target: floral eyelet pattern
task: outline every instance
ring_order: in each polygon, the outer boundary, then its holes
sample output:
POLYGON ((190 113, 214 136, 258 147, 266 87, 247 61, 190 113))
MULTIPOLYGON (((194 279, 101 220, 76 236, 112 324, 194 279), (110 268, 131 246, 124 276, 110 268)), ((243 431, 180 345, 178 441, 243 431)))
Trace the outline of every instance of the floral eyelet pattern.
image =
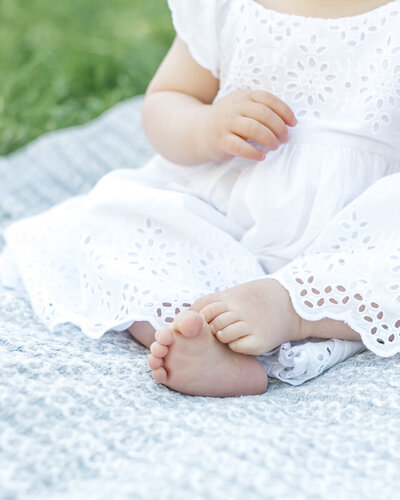
POLYGON ((320 123, 325 122, 346 125, 360 135, 387 140, 393 136, 393 124, 400 124, 400 32, 398 28, 400 20, 400 2, 395 0, 363 15, 334 19, 310 18, 276 12, 265 8, 253 0, 240 0, 231 7, 230 20, 236 27, 234 40, 221 34, 220 41, 222 57, 220 87, 217 99, 239 88, 269 91, 283 100, 292 108, 296 116, 320 123))

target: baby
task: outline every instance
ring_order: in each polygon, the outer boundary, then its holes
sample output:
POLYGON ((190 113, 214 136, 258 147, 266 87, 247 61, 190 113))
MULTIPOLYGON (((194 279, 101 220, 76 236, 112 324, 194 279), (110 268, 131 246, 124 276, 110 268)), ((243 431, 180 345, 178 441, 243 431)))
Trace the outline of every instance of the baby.
POLYGON ((398 199, 400 164, 400 0, 168 0, 177 37, 147 89, 142 111, 142 127, 157 153, 142 169, 118 169, 104 176, 89 194, 71 199, 38 216, 15 223, 6 230, 7 252, 14 260, 37 313, 50 328, 69 320, 93 338, 107 331, 129 329, 134 338, 151 349, 148 363, 155 381, 186 394, 208 396, 260 395, 267 389, 267 375, 260 356, 288 342, 310 344, 310 338, 360 340, 377 355, 390 356, 400 351, 399 283, 400 235, 395 221, 400 214, 398 199))
MULTIPOLYGON (((266 278, 249 282, 215 294, 206 295, 195 302, 189 311, 178 314, 170 328, 161 328, 154 334, 152 329, 135 323, 130 329, 134 337, 150 348, 149 364, 155 380, 181 392, 213 396, 222 396, 263 393, 267 386, 267 377, 261 363, 253 356, 263 354, 286 342, 313 337, 359 340, 360 336, 342 321, 326 319, 312 322, 302 319, 295 311, 288 294, 281 284, 273 279, 266 278)), ((285 102, 267 91, 244 89, 233 91, 212 105, 221 83, 210 72, 195 61, 184 41, 178 36, 148 88, 143 108, 143 127, 151 143, 163 156, 176 163, 190 167, 211 161, 224 162, 236 156, 255 161, 263 161, 266 157, 265 149, 249 144, 249 139, 273 152, 289 141, 288 126, 294 127, 298 124, 295 114, 285 102), (162 116, 168 116, 170 121, 164 122, 162 116)), ((259 0, 260 6, 296 16, 327 17, 334 18, 358 14, 388 2, 342 1, 298 2, 294 0, 279 2, 259 0)))

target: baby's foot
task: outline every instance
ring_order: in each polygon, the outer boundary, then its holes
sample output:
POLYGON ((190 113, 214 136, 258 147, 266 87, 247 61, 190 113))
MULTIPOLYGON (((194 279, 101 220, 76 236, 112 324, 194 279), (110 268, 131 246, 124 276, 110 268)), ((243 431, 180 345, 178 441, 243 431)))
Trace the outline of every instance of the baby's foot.
POLYGON ((263 394, 267 387, 267 376, 260 362, 254 357, 236 353, 230 350, 223 344, 217 341, 202 317, 194 311, 186 311, 177 315, 171 328, 162 328, 156 332, 156 341, 151 346, 151 353, 149 357, 149 365, 152 370, 152 376, 156 381, 182 393, 193 395, 220 397, 263 394))
POLYGON ((293 307, 288 293, 279 282, 273 279, 268 278, 253 281, 234 287, 222 292, 212 294, 202 297, 194 303, 191 309, 200 313, 209 325, 213 334, 223 343, 228 345, 233 351, 253 355, 261 355, 277 347, 287 341, 298 340, 302 337, 302 319, 298 316, 293 307))

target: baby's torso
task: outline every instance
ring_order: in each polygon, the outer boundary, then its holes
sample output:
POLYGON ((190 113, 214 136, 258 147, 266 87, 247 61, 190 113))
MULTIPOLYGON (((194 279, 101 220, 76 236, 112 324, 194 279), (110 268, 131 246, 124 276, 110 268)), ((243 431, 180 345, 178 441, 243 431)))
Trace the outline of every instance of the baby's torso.
POLYGON ((227 4, 226 16, 219 37, 221 59, 220 70, 220 90, 215 100, 239 88, 247 88, 269 91, 285 101, 293 110, 299 120, 299 130, 338 131, 384 143, 396 149, 400 149, 400 0, 395 0, 363 14, 335 19, 310 17, 288 14, 269 9, 254 0, 236 0, 227 4))

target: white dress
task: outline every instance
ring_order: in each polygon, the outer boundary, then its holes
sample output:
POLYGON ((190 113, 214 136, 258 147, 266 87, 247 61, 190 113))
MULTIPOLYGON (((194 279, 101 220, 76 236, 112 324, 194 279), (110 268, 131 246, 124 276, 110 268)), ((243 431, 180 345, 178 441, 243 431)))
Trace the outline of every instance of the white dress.
POLYGON ((280 281, 289 292, 297 312, 305 319, 316 320, 328 317, 347 322, 361 337, 363 342, 319 341, 286 344, 263 358, 268 373, 297 385, 328 367, 365 347, 384 357, 400 352, 400 31, 400 0, 396 0, 365 14, 335 19, 312 18, 275 12, 251 0, 169 0, 175 30, 187 44, 194 58, 220 80, 220 89, 214 101, 239 88, 268 90, 283 100, 293 109, 299 124, 289 131, 290 141, 258 163, 237 157, 224 163, 213 162, 193 167, 178 166, 157 154, 139 170, 122 169, 106 174, 90 192, 70 199, 37 216, 13 223, 5 232, 7 247, 2 257, 4 285, 16 287, 19 279, 37 314, 51 330, 64 321, 76 324, 90 337, 99 337, 108 330, 123 331, 136 320, 147 320, 156 328, 166 324, 200 296, 268 275, 280 281))

